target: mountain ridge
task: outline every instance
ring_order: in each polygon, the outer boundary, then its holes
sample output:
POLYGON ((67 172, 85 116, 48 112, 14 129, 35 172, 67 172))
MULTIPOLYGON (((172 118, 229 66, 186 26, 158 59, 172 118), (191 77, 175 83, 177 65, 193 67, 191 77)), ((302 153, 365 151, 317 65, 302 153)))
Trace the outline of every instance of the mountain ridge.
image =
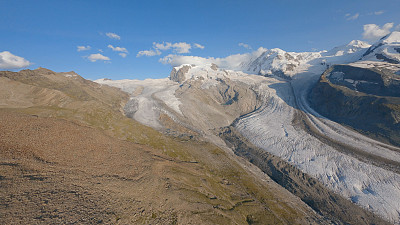
MULTIPOLYGON (((397 55, 400 51, 400 32, 394 31, 377 42, 371 45, 363 41, 357 40, 351 41, 347 44, 336 47, 328 51, 308 52, 288 52, 278 48, 257 50, 257 55, 249 54, 247 58, 243 57, 238 67, 234 66, 219 65, 211 60, 207 63, 203 64, 189 63, 183 64, 172 68, 171 74, 179 73, 183 74, 187 73, 189 69, 185 67, 185 71, 178 72, 182 66, 194 66, 207 68, 213 63, 222 69, 228 70, 239 71, 250 74, 255 74, 265 76, 276 76, 288 79, 292 79, 297 74, 305 72, 321 73, 329 66, 337 64, 346 64, 361 61, 374 61, 381 62, 386 61, 392 63, 399 63, 400 59, 397 55), (378 52, 373 56, 370 55, 374 48, 378 52)), ((184 80, 180 79, 180 83, 184 80)))

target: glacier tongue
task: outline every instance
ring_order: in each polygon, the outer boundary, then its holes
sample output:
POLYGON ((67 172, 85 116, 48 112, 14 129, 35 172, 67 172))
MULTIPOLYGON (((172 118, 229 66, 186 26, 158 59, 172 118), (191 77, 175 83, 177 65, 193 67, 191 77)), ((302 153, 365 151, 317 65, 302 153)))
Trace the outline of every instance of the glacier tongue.
MULTIPOLYGON (((372 211, 395 223, 400 223, 400 175, 361 161, 348 155, 339 152, 334 148, 322 142, 315 137, 300 128, 293 125, 293 121, 299 113, 298 109, 305 110, 297 103, 306 104, 305 97, 306 91, 315 81, 320 76, 317 74, 305 74, 304 76, 300 76, 291 82, 281 81, 267 77, 258 90, 260 95, 265 97, 265 103, 263 107, 238 121, 235 126, 241 134, 257 146, 283 159, 296 166, 304 172, 311 175, 319 180, 329 188, 359 205, 372 211)), ((365 146, 366 150, 379 154, 383 154, 383 157, 400 159, 399 153, 387 150, 387 156, 381 151, 383 147, 373 141, 366 142, 361 135, 353 134, 355 136, 345 137, 345 142, 365 146)), ((324 130, 325 135, 338 135, 335 130, 346 129, 332 122, 330 124, 337 129, 324 130)), ((324 120, 306 111, 307 115, 318 121, 324 120)), ((322 124, 313 123, 317 128, 322 124)))

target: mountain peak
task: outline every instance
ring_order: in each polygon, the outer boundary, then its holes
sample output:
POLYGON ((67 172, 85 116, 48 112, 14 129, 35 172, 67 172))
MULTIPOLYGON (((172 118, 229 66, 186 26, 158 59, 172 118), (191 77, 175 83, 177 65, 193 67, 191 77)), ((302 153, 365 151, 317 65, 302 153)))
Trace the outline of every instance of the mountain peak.
POLYGON ((353 40, 347 44, 347 46, 351 46, 363 48, 367 48, 371 46, 371 45, 366 42, 359 40, 353 40))
POLYGON ((400 45, 400 31, 394 31, 389 34, 383 37, 379 42, 386 44, 396 44, 400 45))
POLYGON ((34 70, 34 71, 44 74, 54 74, 55 72, 51 70, 41 67, 38 67, 38 68, 34 70))

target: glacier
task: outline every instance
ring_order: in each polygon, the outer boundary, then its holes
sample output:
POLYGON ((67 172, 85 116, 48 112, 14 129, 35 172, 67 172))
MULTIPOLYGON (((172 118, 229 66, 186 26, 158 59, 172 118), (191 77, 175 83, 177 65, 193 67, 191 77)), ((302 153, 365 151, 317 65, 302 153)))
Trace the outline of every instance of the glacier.
MULTIPOLYGON (((193 118, 182 108, 190 108, 190 101, 184 100, 185 96, 176 97, 176 91, 187 82, 189 88, 192 81, 201 82, 201 89, 206 90, 218 85, 221 80, 230 80, 244 84, 257 94, 262 103, 256 110, 237 119, 234 126, 243 136, 258 147, 281 158, 320 181, 328 188, 350 200, 356 204, 377 214, 395 224, 400 224, 400 173, 359 158, 325 142, 296 124, 295 120, 301 115, 315 132, 336 142, 363 153, 400 163, 400 149, 364 136, 320 115, 309 106, 307 96, 311 87, 316 83, 324 70, 333 64, 348 64, 364 68, 380 67, 400 73, 400 65, 392 62, 399 59, 400 32, 393 32, 372 45, 361 41, 354 41, 329 51, 294 53, 278 49, 260 49, 255 53, 235 57, 234 63, 230 63, 228 59, 194 57, 194 63, 190 63, 190 57, 183 56, 188 64, 177 65, 173 70, 175 74, 185 67, 180 80, 163 79, 131 80, 114 81, 106 79, 97 80, 98 83, 118 87, 131 94, 131 101, 136 104, 132 118, 144 124, 159 129, 163 129, 159 119, 159 112, 166 112, 176 121, 194 130, 202 130, 189 122, 193 120, 206 120, 206 118, 193 118)), ((204 129, 201 133, 208 136, 216 135, 210 130, 204 129)), ((222 142, 215 137, 210 139, 220 146, 222 142)), ((168 60, 173 61, 173 55, 168 60)))

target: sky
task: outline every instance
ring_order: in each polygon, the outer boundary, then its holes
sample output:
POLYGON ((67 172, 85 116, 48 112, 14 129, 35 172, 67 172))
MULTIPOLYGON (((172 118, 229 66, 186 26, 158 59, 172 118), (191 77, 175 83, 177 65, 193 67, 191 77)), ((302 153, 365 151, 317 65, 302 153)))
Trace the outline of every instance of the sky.
POLYGON ((280 48, 286 51, 313 51, 328 50, 356 39, 371 42, 389 32, 400 28, 400 0, 338 0, 334 1, 316 0, 206 0, 199 1, 185 0, 148 0, 144 1, 128 0, 46 0, 0 0, 0 70, 34 69, 42 67, 58 72, 74 71, 87 79, 109 78, 114 79, 131 79, 166 78, 172 69, 165 57, 179 55, 207 57, 224 57, 256 51, 259 47, 270 48, 280 48))

